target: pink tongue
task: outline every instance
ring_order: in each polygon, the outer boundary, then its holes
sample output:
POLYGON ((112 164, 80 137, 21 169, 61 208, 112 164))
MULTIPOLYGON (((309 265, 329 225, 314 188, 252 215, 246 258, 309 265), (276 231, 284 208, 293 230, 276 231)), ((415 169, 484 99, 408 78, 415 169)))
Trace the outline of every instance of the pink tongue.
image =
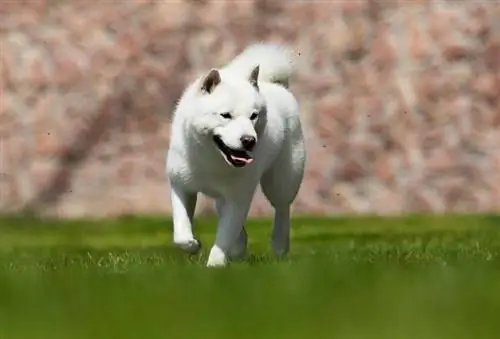
POLYGON ((234 160, 243 162, 247 164, 248 164, 252 163, 254 159, 252 158, 247 158, 239 157, 231 155, 231 158, 234 160))

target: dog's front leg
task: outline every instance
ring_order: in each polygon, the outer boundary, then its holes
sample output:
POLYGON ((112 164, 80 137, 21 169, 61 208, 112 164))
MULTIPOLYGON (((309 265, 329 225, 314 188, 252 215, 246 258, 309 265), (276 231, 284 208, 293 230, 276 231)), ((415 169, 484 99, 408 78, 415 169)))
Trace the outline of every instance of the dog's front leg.
MULTIPOLYGON (((247 245, 247 235, 244 224, 239 236, 237 237, 236 242, 232 245, 230 250, 228 254, 231 260, 234 259, 239 259, 243 258, 246 251, 247 245)), ((225 200, 221 199, 216 199, 215 206, 216 210, 219 217, 222 215, 222 211, 224 207, 225 200)))
POLYGON ((210 252, 207 264, 208 267, 225 267, 229 259, 229 255, 231 248, 237 241, 243 230, 243 226, 244 222, 247 217, 252 197, 251 195, 245 199, 229 200, 220 206, 219 215, 219 221, 217 227, 215 243, 210 252))
POLYGON ((201 246, 198 240, 194 236, 192 228, 193 217, 197 199, 196 193, 191 193, 187 192, 182 188, 177 185, 172 185, 171 190, 173 221, 173 236, 174 244, 187 252, 192 253, 198 252, 201 246))

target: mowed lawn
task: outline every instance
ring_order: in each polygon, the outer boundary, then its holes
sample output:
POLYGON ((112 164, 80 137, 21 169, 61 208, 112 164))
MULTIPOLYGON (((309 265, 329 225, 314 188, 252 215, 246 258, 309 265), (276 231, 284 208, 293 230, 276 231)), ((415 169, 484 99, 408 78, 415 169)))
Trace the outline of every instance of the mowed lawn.
POLYGON ((249 256, 245 261, 233 263, 228 269, 206 269, 204 263, 214 237, 215 219, 197 220, 197 231, 205 248, 199 255, 189 256, 171 247, 171 220, 152 217, 130 217, 112 220, 55 221, 23 217, 0 217, 0 339, 69 339, 240 338, 311 339, 316 338, 365 339, 461 339, 500 338, 500 217, 493 215, 457 215, 453 216, 367 217, 345 217, 322 219, 301 217, 293 220, 291 255, 284 259, 277 260, 269 250, 270 220, 251 220, 247 225, 249 236, 249 256))

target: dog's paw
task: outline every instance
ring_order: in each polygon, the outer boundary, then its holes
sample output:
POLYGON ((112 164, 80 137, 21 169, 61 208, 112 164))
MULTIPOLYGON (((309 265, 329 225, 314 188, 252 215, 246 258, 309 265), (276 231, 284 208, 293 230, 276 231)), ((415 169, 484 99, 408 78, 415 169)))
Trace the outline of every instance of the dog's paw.
POLYGON ((287 255, 288 254, 290 245, 289 246, 289 241, 273 241, 272 244, 272 249, 276 256, 281 257, 283 257, 287 255))
POLYGON ((209 256, 206 267, 218 268, 216 267, 221 268, 227 266, 228 262, 227 256, 226 255, 218 246, 214 245, 211 250, 209 256))
POLYGON ((199 252, 201 248, 201 243, 197 240, 193 238, 188 238, 190 239, 174 239, 174 244, 181 249, 186 252, 191 254, 195 254, 199 252))

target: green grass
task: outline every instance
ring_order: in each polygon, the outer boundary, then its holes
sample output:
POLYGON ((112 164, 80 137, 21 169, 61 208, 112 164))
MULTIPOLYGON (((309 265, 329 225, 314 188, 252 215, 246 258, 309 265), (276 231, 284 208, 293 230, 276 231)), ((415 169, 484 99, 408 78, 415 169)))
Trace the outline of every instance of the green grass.
POLYGON ((500 217, 495 215, 457 215, 453 216, 415 216, 392 218, 370 217, 345 217, 328 219, 298 218, 294 220, 291 254, 286 258, 278 260, 268 251, 270 221, 254 220, 248 223, 249 241, 249 256, 245 261, 232 263, 229 269, 216 270, 204 268, 208 249, 213 241, 215 224, 213 219, 198 221, 197 230, 205 249, 197 256, 188 256, 171 247, 171 221, 153 217, 130 217, 112 220, 55 221, 24 217, 0 217, 0 339, 24 339, 47 338, 53 339, 212 338, 259 338, 420 339, 461 339, 500 338, 500 217))

